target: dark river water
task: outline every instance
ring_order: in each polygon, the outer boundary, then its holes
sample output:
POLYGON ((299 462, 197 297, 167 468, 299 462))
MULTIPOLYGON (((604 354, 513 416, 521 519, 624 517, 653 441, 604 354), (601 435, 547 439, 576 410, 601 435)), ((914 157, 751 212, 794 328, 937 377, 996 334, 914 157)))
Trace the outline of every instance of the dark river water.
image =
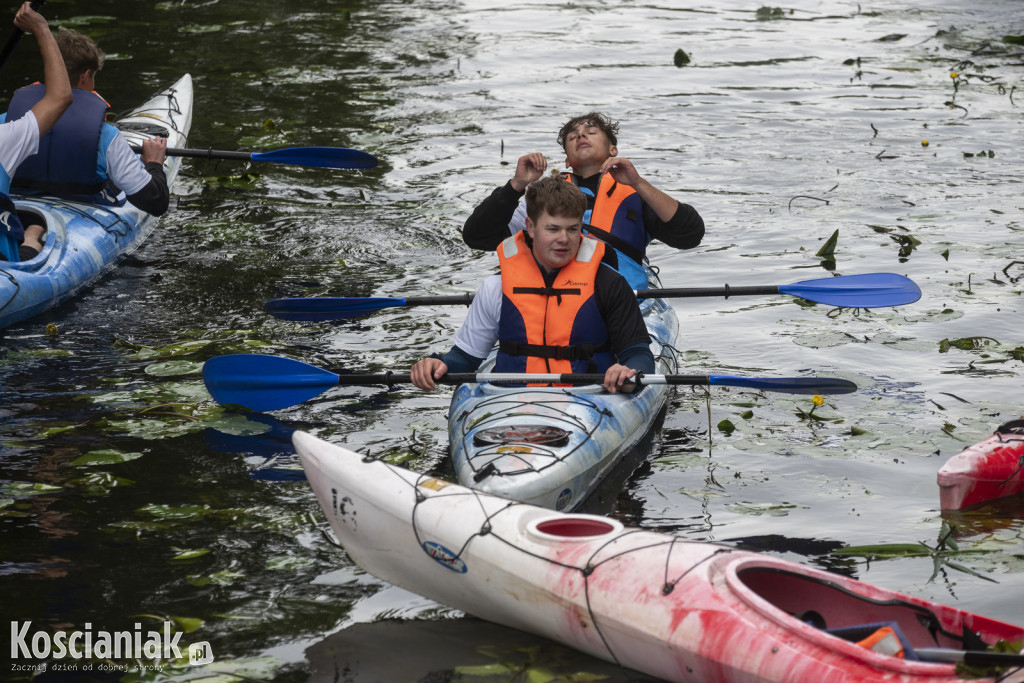
MULTIPOLYGON (((121 629, 173 619, 189 642, 208 641, 217 660, 207 669, 117 667, 43 673, 39 680, 186 680, 202 673, 223 680, 306 680, 314 671, 336 680, 416 680, 464 665, 515 660, 506 678, 588 672, 628 681, 638 676, 520 634, 491 628, 365 575, 323 537, 324 520, 287 439, 297 426, 356 450, 446 475, 448 391, 338 390, 268 417, 226 411, 208 398, 198 373, 203 360, 228 352, 274 353, 336 370, 401 370, 430 351, 446 349, 466 309, 398 308, 355 322, 307 325, 274 320, 261 307, 276 296, 449 294, 471 290, 496 266, 494 257, 463 246, 458 229, 475 204, 510 177, 518 155, 540 150, 556 168, 565 165, 554 133, 572 115, 599 108, 621 121, 619 150, 656 186, 699 209, 708 227, 702 246, 684 253, 656 244, 649 250, 666 286, 777 285, 839 273, 894 272, 912 277, 924 290, 920 302, 899 308, 838 311, 784 297, 676 300, 689 372, 766 376, 811 373, 852 379, 859 392, 830 398, 807 420, 811 397, 725 389, 679 389, 640 469, 611 483, 597 509, 635 525, 762 551, 1005 620, 1024 621, 1024 503, 1018 498, 961 514, 940 514, 935 473, 946 459, 1024 412, 1024 199, 1020 193, 1024 139, 1024 55, 1000 38, 1024 33, 1022 2, 797 1, 776 10, 738 1, 620 3, 595 0, 567 3, 181 0, 130 2, 64 0, 46 5, 46 17, 92 35, 109 54, 97 88, 118 112, 188 72, 197 88, 190 147, 257 150, 316 145, 351 147, 373 152, 382 164, 370 171, 328 171, 267 164, 185 161, 170 210, 153 236, 114 272, 73 302, 0 332, 0 627, 31 620, 32 630, 121 629), (917 554, 889 559, 836 555, 845 546, 923 543, 917 554), (815 254, 837 232, 834 265, 815 254), (946 526, 959 548, 937 551, 946 526), (692 58, 683 68, 673 63, 679 48, 692 58)), ((34 41, 27 39, 0 75, 2 96, 40 76, 34 41)), ((28 680, 29 672, 4 669, 0 677, 28 680)))

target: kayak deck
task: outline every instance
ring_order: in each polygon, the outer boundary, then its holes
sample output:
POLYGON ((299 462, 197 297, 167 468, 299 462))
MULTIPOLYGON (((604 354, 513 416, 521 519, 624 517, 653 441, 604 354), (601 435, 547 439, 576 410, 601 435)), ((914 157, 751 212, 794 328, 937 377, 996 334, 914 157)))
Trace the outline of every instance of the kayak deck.
MULTIPOLYGON (((1024 628, 769 556, 627 527, 613 518, 559 512, 510 501, 361 456, 298 431, 292 437, 309 480, 332 529, 354 562, 375 576, 453 608, 504 625, 541 635, 592 655, 666 680, 720 682, 815 681, 960 681, 953 664, 900 658, 866 648, 839 635, 840 630, 884 624, 900 630, 910 653, 929 648, 977 651, 1000 640, 1023 641, 1024 628)), ((1024 681, 1024 671, 1001 680, 1024 681)))
MULTIPOLYGON (((449 417, 450 450, 458 482, 506 498, 560 510, 577 509, 610 470, 648 433, 662 412, 670 394, 668 385, 649 385, 636 395, 606 393, 601 385, 570 387, 539 387, 505 386, 483 382, 459 387, 453 395, 449 417)), ((664 299, 645 299, 639 303, 650 335, 658 373, 671 374, 677 370, 675 342, 678 335, 678 320, 671 306, 664 299)), ((480 371, 487 372, 494 362, 493 353, 480 371)))
MULTIPOLYGON (((11 196, 23 221, 41 223, 47 227, 43 249, 32 260, 19 262, 0 262, 0 297, 0 329, 39 314, 73 297, 115 266, 119 259, 135 250, 153 230, 159 219, 127 203, 122 206, 101 206, 47 196, 32 197, 11 196)), ((157 93, 145 103, 115 123, 129 144, 140 144, 144 139, 166 134, 169 146, 179 146, 185 142, 191 125, 193 94, 191 77, 186 74, 173 85, 157 93)), ((172 185, 181 163, 181 158, 168 156, 163 164, 168 183, 172 185)))

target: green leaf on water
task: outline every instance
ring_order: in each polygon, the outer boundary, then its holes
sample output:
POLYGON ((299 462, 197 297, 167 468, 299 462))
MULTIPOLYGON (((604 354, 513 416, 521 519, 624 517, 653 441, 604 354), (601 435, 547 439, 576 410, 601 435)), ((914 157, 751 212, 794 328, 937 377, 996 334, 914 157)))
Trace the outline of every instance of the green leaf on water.
POLYGON ((149 504, 137 509, 136 512, 157 519, 178 519, 201 518, 211 514, 212 510, 209 506, 191 505, 184 505, 176 506, 160 504, 149 504))
POLYGON ((797 508, 797 505, 788 503, 772 504, 767 503, 759 504, 742 502, 733 504, 726 505, 726 509, 736 513, 755 516, 787 516, 789 510, 797 508))
POLYGON ((143 453, 133 452, 126 453, 113 449, 102 449, 88 452, 71 462, 71 466, 83 467, 102 466, 123 463, 143 457, 143 453))
POLYGON ((204 363, 184 360, 175 360, 148 365, 145 369, 145 373, 152 376, 165 377, 200 373, 204 363))
POLYGON ((822 247, 816 252, 815 256, 821 258, 829 260, 834 260, 834 253, 838 242, 839 234, 838 228, 828 239, 822 247))
POLYGON ((280 556, 282 557, 271 558, 266 561, 266 569, 273 571, 291 570, 298 569, 312 565, 314 561, 312 558, 301 556, 280 556))
POLYGON ((203 620, 198 618, 180 617, 172 616, 171 619, 177 626, 179 630, 185 633, 191 633, 201 628, 203 624, 203 620))
POLYGON ((105 495, 109 493, 111 489, 120 486, 130 486, 136 483, 131 480, 115 476, 105 471, 89 472, 86 476, 69 481, 68 485, 80 490, 83 495, 90 496, 96 496, 105 495))
POLYGON ((921 543, 910 544, 902 543, 894 543, 892 544, 878 544, 872 545, 850 546, 832 551, 828 554, 836 556, 848 556, 863 557, 867 559, 882 559, 896 557, 912 557, 930 556, 934 551, 926 545, 921 543))
POLYGON ((83 425, 79 424, 72 424, 70 425, 64 425, 52 426, 42 430, 37 435, 38 438, 47 438, 54 435, 74 430, 83 425))
POLYGON ((735 431, 736 427, 730 420, 724 419, 717 424, 717 428, 723 433, 727 435, 731 434, 735 431))
POLYGON ((62 487, 59 487, 41 483, 15 482, 0 484, 0 496, 8 496, 16 498, 39 495, 62 490, 62 487))
POLYGON ((505 676, 514 672, 516 670, 505 664, 499 662, 495 662, 490 664, 467 666, 458 666, 454 667, 455 674, 460 677, 465 676, 505 676))
POLYGON ((681 49, 677 49, 674 55, 674 63, 677 68, 680 68, 690 63, 691 59, 687 53, 681 49))
POLYGON ((177 549, 180 551, 168 560, 170 563, 183 563, 192 561, 210 553, 211 549, 187 549, 183 550, 177 549))
POLYGON ((158 347, 152 347, 142 348, 134 354, 135 358, 142 361, 186 355, 191 355, 209 346, 214 341, 205 339, 189 341, 158 347))
POLYGON ((190 584, 197 587, 202 587, 210 585, 225 586, 232 584, 238 579, 245 578, 244 574, 227 570, 223 570, 211 574, 207 576, 195 575, 190 575, 187 579, 190 584))

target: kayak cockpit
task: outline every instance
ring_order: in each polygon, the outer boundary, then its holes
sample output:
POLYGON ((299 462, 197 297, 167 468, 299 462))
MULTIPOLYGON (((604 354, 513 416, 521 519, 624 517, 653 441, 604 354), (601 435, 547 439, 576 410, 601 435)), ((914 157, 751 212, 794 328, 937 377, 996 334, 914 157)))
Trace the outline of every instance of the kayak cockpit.
POLYGON ((31 258, 23 261, 1 261, 5 268, 12 268, 22 271, 31 271, 36 270, 46 263, 49 255, 53 250, 54 238, 54 232, 51 228, 50 222, 45 214, 34 209, 16 205, 18 219, 25 228, 31 225, 38 225, 43 226, 45 230, 41 238, 42 248, 40 252, 31 258))
POLYGON ((806 568, 800 568, 763 561, 745 562, 734 568, 727 580, 737 595, 762 614, 817 646, 849 655, 870 657, 879 653, 889 655, 894 667, 919 658, 913 653, 916 648, 950 648, 958 650, 983 650, 1000 639, 1021 640, 1021 630, 1008 630, 1006 625, 951 608, 932 604, 856 581, 806 568), (883 632, 893 634, 894 651, 874 646, 883 632))

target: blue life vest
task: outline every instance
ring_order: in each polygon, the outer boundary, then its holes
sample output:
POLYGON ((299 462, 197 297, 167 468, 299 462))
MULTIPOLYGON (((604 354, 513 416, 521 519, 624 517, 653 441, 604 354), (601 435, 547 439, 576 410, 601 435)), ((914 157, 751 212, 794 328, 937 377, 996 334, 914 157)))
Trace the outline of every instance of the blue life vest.
POLYGON ((581 188, 588 201, 588 209, 584 216, 584 230, 589 234, 609 244, 617 251, 618 270, 627 280, 633 289, 649 288, 648 276, 641 264, 644 260, 646 247, 651 240, 645 229, 642 213, 643 204, 639 195, 632 187, 619 183, 608 173, 601 175, 597 195, 580 186, 580 177, 571 173, 564 173, 563 178, 581 188))
MULTIPOLYGON (((12 192, 20 194, 51 194, 80 201, 111 203, 103 192, 107 179, 98 172, 101 133, 109 106, 97 93, 75 88, 72 92, 75 100, 47 134, 41 137, 38 153, 27 158, 16 171, 12 183, 12 192)), ((45 85, 37 83, 17 90, 12 98, 6 119, 13 122, 25 115, 45 95, 45 85)))

